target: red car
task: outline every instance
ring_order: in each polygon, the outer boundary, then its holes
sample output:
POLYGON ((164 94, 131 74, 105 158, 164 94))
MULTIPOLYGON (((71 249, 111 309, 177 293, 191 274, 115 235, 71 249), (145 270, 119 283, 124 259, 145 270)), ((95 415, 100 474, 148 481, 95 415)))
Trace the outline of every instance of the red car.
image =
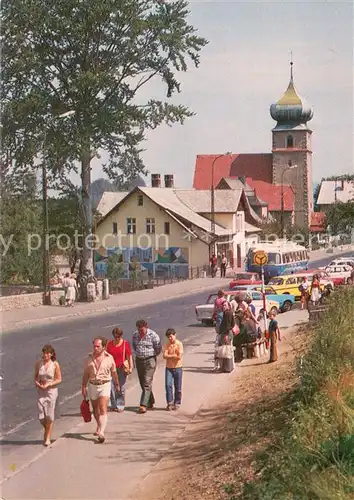
POLYGON ((325 269, 315 269, 313 270, 309 270, 308 273, 313 275, 316 274, 320 275, 321 279, 326 279, 333 282, 334 286, 338 286, 342 285, 346 283, 346 278, 342 276, 329 276, 325 269))
POLYGON ((258 273, 246 272, 239 272, 241 273, 236 273, 234 278, 230 283, 229 285, 230 289, 231 289, 236 286, 253 285, 262 284, 262 281, 258 273))

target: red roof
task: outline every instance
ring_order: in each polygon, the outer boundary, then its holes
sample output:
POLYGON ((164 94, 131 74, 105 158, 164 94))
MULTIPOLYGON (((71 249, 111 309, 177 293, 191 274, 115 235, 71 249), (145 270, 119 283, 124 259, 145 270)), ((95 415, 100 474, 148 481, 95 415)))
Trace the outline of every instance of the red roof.
MULTIPOLYGON (((235 178, 248 176, 252 175, 253 179, 265 181, 271 183, 272 181, 272 153, 264 153, 252 154, 234 154, 220 157, 214 164, 214 187, 218 184, 223 177, 235 178)), ((212 167, 213 161, 220 155, 197 155, 194 177, 193 187, 196 189, 210 189, 212 179, 212 167)))
MULTIPOLYGON (((262 200, 268 203, 268 212, 277 211, 281 211, 281 185, 277 185, 262 181, 263 180, 256 180, 250 177, 246 177, 246 181, 251 188, 255 190, 255 195, 262 200)), ((294 208, 294 202, 295 198, 294 193, 290 186, 284 184, 284 210, 288 212, 293 212, 294 208)))
POLYGON ((325 226, 326 220, 326 214, 323 212, 313 212, 312 214, 311 212, 310 232, 325 232, 326 228, 325 226))

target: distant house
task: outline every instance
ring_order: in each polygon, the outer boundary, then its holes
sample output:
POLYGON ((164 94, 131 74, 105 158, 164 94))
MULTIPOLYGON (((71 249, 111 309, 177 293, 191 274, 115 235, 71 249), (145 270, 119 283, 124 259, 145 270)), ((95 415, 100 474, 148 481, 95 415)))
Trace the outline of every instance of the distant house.
POLYGON ((257 226, 246 196, 242 189, 225 192, 215 190, 215 235, 212 234, 211 209, 211 192, 207 190, 185 190, 168 187, 137 187, 123 197, 118 193, 104 193, 99 205, 102 216, 96 227, 96 250, 95 254, 96 270, 101 273, 105 272, 109 255, 118 254, 127 275, 132 263, 138 264, 151 275, 172 273, 185 277, 188 267, 208 265, 212 247, 215 239, 217 251, 226 253, 233 266, 240 266, 249 245, 253 244, 257 241, 260 230, 257 226))
POLYGON ((323 212, 314 212, 311 214, 311 218, 310 231, 311 235, 316 237, 317 235, 318 240, 322 239, 324 234, 326 233, 326 214, 323 212))
POLYGON ((317 200, 317 209, 321 212, 326 212, 330 206, 338 202, 345 203, 349 202, 354 200, 354 180, 348 180, 340 177, 333 180, 323 180, 320 185, 317 200))

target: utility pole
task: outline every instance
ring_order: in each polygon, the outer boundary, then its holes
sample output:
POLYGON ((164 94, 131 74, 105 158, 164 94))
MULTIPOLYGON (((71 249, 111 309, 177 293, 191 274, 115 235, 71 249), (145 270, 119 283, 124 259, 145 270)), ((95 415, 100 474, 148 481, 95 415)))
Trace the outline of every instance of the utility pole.
POLYGON ((211 255, 215 254, 216 250, 215 239, 215 198, 214 177, 214 168, 216 161, 220 158, 228 155, 232 153, 226 152, 215 157, 212 163, 211 182, 211 235, 213 239, 212 244, 212 248, 211 255))

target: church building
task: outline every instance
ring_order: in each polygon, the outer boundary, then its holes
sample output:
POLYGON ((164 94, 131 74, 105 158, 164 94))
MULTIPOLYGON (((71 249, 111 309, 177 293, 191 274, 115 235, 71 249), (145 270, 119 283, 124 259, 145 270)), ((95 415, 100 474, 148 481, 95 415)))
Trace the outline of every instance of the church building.
POLYGON ((277 122, 272 131, 272 147, 270 153, 257 153, 221 155, 197 155, 193 185, 195 189, 210 189, 213 183, 216 188, 222 179, 243 179, 248 178, 254 181, 262 181, 262 199, 265 201, 277 199, 279 208, 281 205, 281 195, 290 186, 294 194, 293 223, 300 228, 309 229, 313 207, 311 131, 307 124, 313 118, 313 110, 299 94, 295 88, 293 74, 293 62, 290 62, 290 80, 284 95, 270 107, 270 115, 277 122), (284 189, 280 189, 283 184, 284 189))

